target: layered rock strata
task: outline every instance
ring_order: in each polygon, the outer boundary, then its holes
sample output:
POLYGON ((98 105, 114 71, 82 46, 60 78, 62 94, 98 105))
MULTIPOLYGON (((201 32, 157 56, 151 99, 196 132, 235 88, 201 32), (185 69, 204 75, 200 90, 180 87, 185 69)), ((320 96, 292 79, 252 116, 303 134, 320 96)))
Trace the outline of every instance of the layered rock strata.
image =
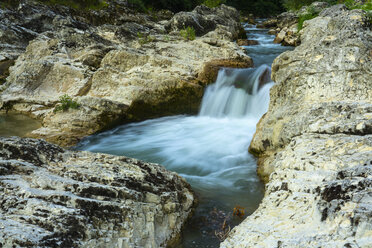
POLYGON ((372 37, 371 26, 362 10, 348 10, 344 7, 334 6, 321 12, 318 18, 305 22, 304 29, 300 32, 301 44, 293 51, 288 51, 280 55, 274 62, 272 68, 272 78, 276 83, 271 90, 270 108, 257 125, 257 130, 250 147, 250 151, 258 156, 258 173, 267 182, 265 196, 257 211, 232 231, 220 247, 372 247, 372 74, 372 37))
MULTIPOLYGON (((26 48, 14 62, 8 62, 7 66, 15 64, 5 72, 10 74, 0 88, 0 109, 25 113, 43 121, 43 127, 33 132, 31 137, 40 137, 52 142, 66 146, 73 145, 82 137, 127 121, 135 121, 167 115, 197 113, 205 85, 214 82, 201 75, 208 73, 203 70, 208 63, 241 67, 253 67, 252 60, 232 40, 240 32, 239 13, 236 9, 223 5, 218 8, 210 9, 204 6, 196 8, 190 15, 208 13, 204 16, 208 21, 199 23, 206 33, 192 41, 186 40, 179 34, 179 30, 173 24, 178 22, 179 15, 174 16, 171 20, 155 20, 151 17, 136 13, 122 5, 118 10, 112 7, 117 1, 108 1, 109 7, 100 11, 77 12, 64 7, 48 7, 32 1, 24 0, 20 6, 33 10, 31 18, 28 12, 17 12, 20 17, 33 23, 35 12, 39 7, 47 13, 45 25, 34 31, 26 48), (53 112, 61 96, 68 94, 81 107, 62 112, 53 112), (169 25, 173 31, 168 34, 166 30, 169 25), (210 22, 216 22, 213 28, 208 27, 210 22)), ((20 22, 16 26, 22 30, 24 24, 20 22)), ((14 14, 11 10, 5 10, 14 14)))
POLYGON ((41 140, 13 138, 0 138, 0 247, 165 247, 175 241, 178 237, 182 226, 192 210, 194 197, 189 185, 177 174, 167 171, 161 166, 125 157, 69 151, 41 140))

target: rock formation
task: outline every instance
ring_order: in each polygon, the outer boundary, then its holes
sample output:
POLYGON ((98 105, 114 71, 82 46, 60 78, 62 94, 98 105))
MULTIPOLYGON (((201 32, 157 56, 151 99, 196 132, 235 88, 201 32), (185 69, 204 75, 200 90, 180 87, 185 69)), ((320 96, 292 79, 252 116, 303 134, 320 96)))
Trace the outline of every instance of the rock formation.
POLYGON ((280 55, 272 64, 272 78, 276 83, 271 90, 271 98, 269 110, 260 121, 250 147, 250 151, 258 156, 258 174, 267 182, 265 196, 258 209, 241 224, 232 231, 220 247, 372 247, 372 80, 372 38, 371 25, 367 20, 364 12, 360 10, 348 10, 343 6, 337 5, 322 11, 317 18, 307 21, 300 33, 301 45, 280 55))
POLYGON ((299 10, 295 12, 285 12, 281 14, 274 18, 269 19, 262 23, 262 27, 266 28, 270 28, 269 34, 275 34, 276 36, 273 43, 280 43, 286 46, 296 46, 300 44, 300 41, 298 31, 298 21, 300 16, 306 15, 310 13, 319 13, 330 5, 326 2, 313 2, 308 6, 304 6, 299 10))
POLYGON ((126 157, 69 151, 41 140, 13 138, 0 138, 0 247, 149 247, 165 247, 176 241, 179 236, 182 225, 191 212, 194 204, 194 197, 189 185, 175 173, 167 171, 160 165, 148 163, 126 157))
POLYGON ((0 20, 1 28, 11 33, 4 32, 0 38, 2 46, 10 48, 0 53, 0 70, 2 81, 9 74, 0 87, 0 109, 25 113, 43 121, 43 127, 33 132, 30 137, 38 137, 65 146, 73 145, 82 137, 127 121, 135 121, 167 115, 197 113, 205 85, 214 81, 206 81, 216 76, 204 77, 206 65, 212 62, 221 66, 234 64, 238 67, 253 67, 252 60, 232 40, 239 36, 240 27, 238 10, 224 5, 218 8, 197 7, 193 12, 178 14, 168 21, 161 18, 155 22, 152 17, 134 12, 125 6, 120 5, 120 1, 108 1, 109 7, 99 11, 79 11, 59 6, 50 7, 28 0, 23 0, 17 10, 1 10, 0 14, 8 17, 14 15, 11 19, 0 20), (184 40, 178 33, 180 28, 174 23, 179 23, 183 16, 200 16, 199 24, 205 32, 197 33, 203 36, 191 41, 184 40), (61 96, 68 94, 81 106, 77 109, 72 109, 62 112, 53 111, 61 96), (167 34, 166 27, 172 29, 171 33, 167 34), (210 27, 211 22, 216 23, 210 27))

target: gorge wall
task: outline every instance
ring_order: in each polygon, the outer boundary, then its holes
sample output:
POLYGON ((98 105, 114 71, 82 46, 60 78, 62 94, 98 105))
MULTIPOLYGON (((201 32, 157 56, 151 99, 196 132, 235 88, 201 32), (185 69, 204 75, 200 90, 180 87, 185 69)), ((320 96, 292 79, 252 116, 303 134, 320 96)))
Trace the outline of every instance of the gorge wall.
POLYGON ((272 78, 276 83, 271 90, 271 97, 269 110, 260 121, 249 150, 258 157, 258 172, 262 179, 267 182, 265 196, 258 209, 241 224, 232 231, 220 247, 372 247, 372 80, 372 39, 371 24, 362 10, 348 10, 341 4, 321 11, 319 17, 305 22, 304 27, 300 33, 301 45, 280 55, 272 64, 272 78))

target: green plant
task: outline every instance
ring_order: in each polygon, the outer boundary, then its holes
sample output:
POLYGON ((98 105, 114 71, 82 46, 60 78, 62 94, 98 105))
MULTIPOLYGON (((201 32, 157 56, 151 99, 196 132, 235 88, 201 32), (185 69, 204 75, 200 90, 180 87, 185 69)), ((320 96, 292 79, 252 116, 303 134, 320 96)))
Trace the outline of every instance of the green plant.
POLYGON ((195 31, 196 30, 192 27, 189 26, 180 30, 180 36, 184 38, 186 40, 194 40, 196 36, 195 31))
POLYGON ((316 10, 311 6, 308 6, 305 14, 299 16, 297 28, 299 32, 303 27, 303 25, 304 21, 312 19, 318 16, 318 12, 314 11, 316 10))
POLYGON ((147 34, 141 33, 143 32, 137 32, 138 42, 142 45, 149 43, 154 41, 155 39, 154 37, 147 34))
POLYGON ((104 8, 108 6, 108 3, 104 0, 38 0, 38 1, 48 5, 62 5, 75 9, 94 10, 98 10, 104 8))
POLYGON ((80 105, 69 96, 66 94, 62 96, 61 95, 59 102, 55 107, 53 111, 54 112, 62 111, 64 112, 71 108, 71 109, 75 109, 79 108, 80 105))
POLYGON ((212 8, 220 6, 222 4, 226 3, 226 0, 206 0, 202 3, 206 6, 210 8, 212 8))

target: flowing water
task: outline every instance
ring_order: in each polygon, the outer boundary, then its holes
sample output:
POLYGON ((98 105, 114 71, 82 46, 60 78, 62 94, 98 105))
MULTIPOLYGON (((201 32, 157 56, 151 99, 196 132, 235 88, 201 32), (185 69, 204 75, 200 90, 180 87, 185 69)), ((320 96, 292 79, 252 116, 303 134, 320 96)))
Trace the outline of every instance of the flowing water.
POLYGON ((121 155, 138 158, 146 161, 160 163, 170 170, 177 172, 189 181, 199 198, 199 205, 191 221, 187 224, 183 236, 183 242, 180 247, 218 247, 219 240, 214 233, 221 230, 223 222, 227 219, 227 224, 233 226, 239 223, 241 219, 233 215, 233 209, 238 205, 244 208, 246 214, 252 213, 257 207, 262 198, 264 187, 257 177, 256 172, 256 159, 248 153, 248 148, 255 130, 256 124, 260 118, 267 110, 269 102, 269 90, 273 83, 270 79, 270 66, 274 58, 286 49, 272 43, 274 36, 267 35, 267 30, 257 29, 253 26, 246 26, 249 39, 257 39, 261 45, 246 48, 256 64, 256 68, 244 69, 224 69, 220 70, 216 83, 206 88, 199 115, 195 116, 173 116, 124 125, 108 131, 84 139, 76 148, 80 150, 86 150, 121 155))

